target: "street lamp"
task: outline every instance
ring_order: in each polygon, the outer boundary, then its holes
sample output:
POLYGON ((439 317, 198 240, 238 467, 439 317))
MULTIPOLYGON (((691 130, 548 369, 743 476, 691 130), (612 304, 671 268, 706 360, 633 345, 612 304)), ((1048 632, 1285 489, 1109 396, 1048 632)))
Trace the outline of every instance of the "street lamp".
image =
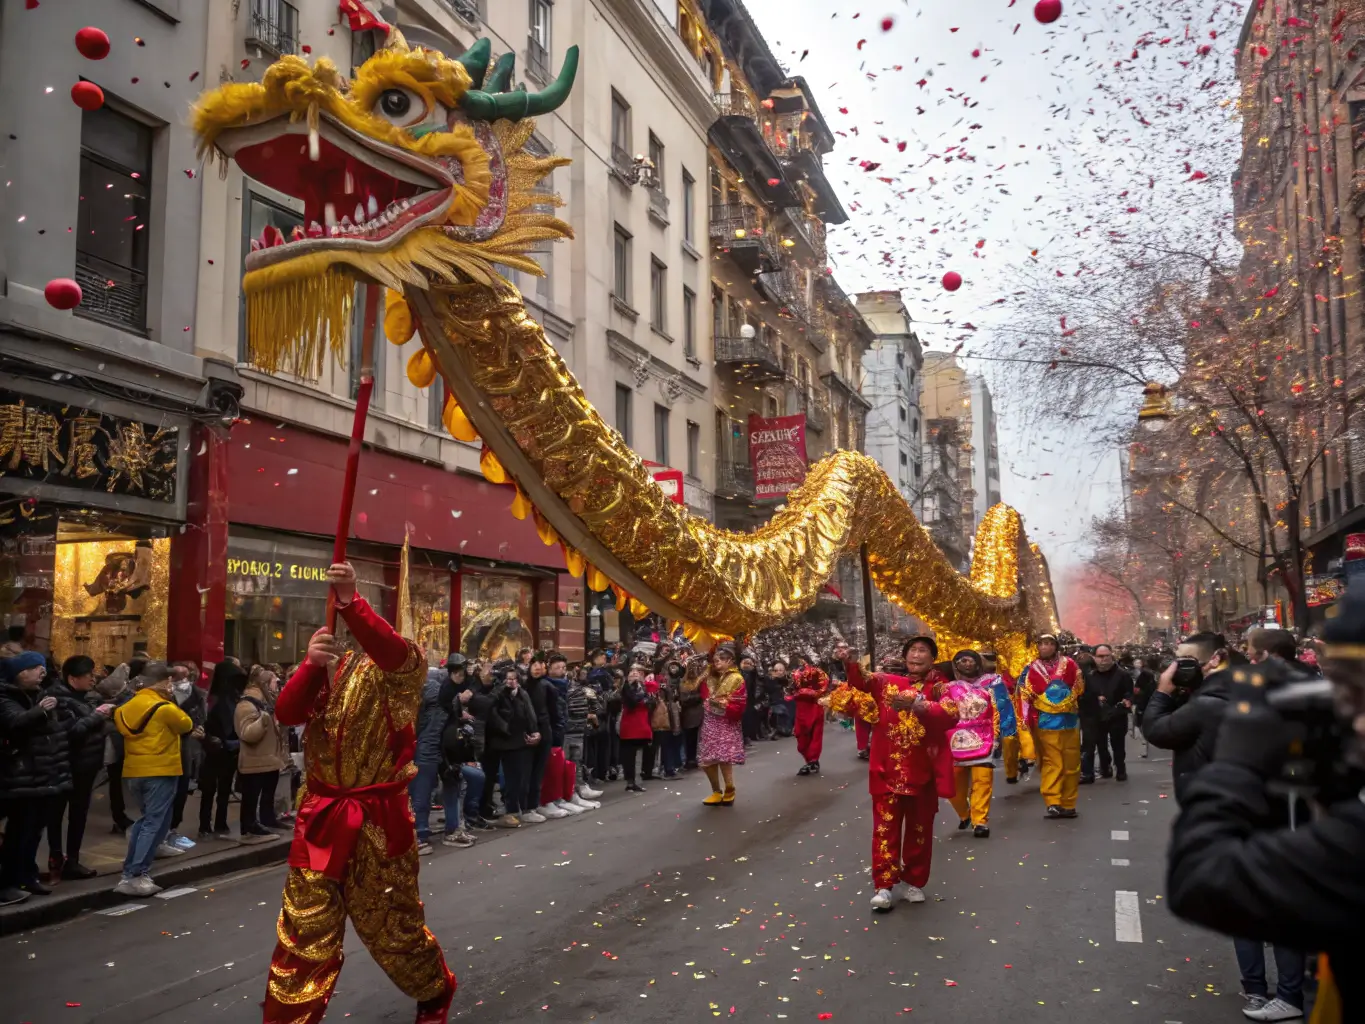
POLYGON ((1143 390, 1144 400, 1138 415, 1139 425, 1144 431, 1154 433, 1163 430, 1172 415, 1172 403, 1165 386, 1152 380, 1146 384, 1143 390))

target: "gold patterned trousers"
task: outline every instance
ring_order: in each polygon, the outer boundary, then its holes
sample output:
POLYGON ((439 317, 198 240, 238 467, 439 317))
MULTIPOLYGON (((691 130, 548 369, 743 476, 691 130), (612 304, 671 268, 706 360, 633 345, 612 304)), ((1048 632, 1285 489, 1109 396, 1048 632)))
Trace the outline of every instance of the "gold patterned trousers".
POLYGON ((932 853, 933 825, 938 805, 938 794, 933 789, 913 796, 889 794, 873 795, 873 815, 874 823, 872 865, 874 883, 877 889, 890 889, 898 880, 922 888, 929 880, 932 853))
POLYGON ((418 1002, 434 999, 446 991, 449 977, 440 945, 426 926, 418 886, 419 859, 415 846, 398 858, 387 857, 385 835, 376 826, 366 823, 341 883, 311 869, 290 867, 277 926, 277 946, 271 962, 263 1018, 266 1024, 314 1024, 321 1020, 341 970, 346 919, 349 915, 356 932, 380 967, 401 991, 418 1002))

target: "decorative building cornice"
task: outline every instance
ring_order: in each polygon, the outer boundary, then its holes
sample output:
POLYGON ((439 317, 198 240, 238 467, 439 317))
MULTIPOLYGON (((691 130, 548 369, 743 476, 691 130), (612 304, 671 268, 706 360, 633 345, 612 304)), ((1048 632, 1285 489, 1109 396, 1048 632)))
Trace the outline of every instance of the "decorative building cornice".
POLYGON ((606 333, 609 352, 614 359, 629 368, 634 378, 637 390, 646 387, 651 379, 657 379, 661 396, 669 406, 685 395, 689 401, 705 398, 708 389, 705 384, 649 352, 644 348, 620 333, 609 329, 606 333))

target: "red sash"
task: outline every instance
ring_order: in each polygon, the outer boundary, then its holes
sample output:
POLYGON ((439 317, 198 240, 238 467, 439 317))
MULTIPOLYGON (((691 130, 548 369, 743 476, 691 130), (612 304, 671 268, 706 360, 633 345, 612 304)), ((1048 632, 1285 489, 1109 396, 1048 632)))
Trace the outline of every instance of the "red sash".
POLYGON ((334 787, 310 778, 307 782, 307 795, 297 814, 295 833, 288 862, 291 866, 319 871, 335 881, 342 881, 365 821, 371 821, 383 830, 387 839, 387 857, 394 858, 406 853, 415 843, 415 832, 407 795, 407 781, 400 780, 347 789, 334 787))

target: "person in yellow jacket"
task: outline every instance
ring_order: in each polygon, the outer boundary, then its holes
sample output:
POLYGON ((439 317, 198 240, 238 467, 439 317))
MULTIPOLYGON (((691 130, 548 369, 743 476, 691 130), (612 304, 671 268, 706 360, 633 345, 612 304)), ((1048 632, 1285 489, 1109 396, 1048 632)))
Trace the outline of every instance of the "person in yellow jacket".
POLYGON ((150 866, 168 831, 177 787, 182 770, 180 739, 185 733, 203 734, 174 700, 171 672, 165 662, 148 662, 133 684, 139 688, 135 695, 114 713, 114 721, 124 740, 123 778, 141 809, 141 817, 127 829, 128 847, 121 879, 114 891, 124 895, 144 897, 160 891, 149 875, 150 866))

